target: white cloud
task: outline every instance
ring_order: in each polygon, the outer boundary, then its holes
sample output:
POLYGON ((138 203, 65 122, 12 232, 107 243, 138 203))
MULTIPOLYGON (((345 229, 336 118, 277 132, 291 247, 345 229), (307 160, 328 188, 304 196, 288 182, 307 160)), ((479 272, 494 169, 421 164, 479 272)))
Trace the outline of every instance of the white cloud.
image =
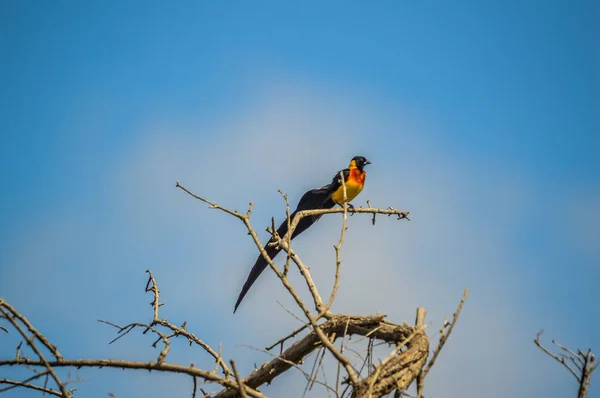
MULTIPOLYGON (((429 392, 433 395, 473 395, 500 391, 501 380, 513 379, 539 359, 522 360, 518 371, 514 366, 499 367, 495 372, 482 372, 478 364, 492 358, 500 363, 511 362, 511 352, 498 345, 489 344, 489 339, 502 337, 514 340, 523 333, 510 327, 526 320, 513 310, 516 299, 507 298, 500 284, 515 278, 508 235, 513 224, 504 216, 493 213, 493 206, 501 204, 503 213, 515 216, 523 210, 524 183, 510 176, 493 176, 500 187, 493 192, 479 185, 487 176, 439 150, 432 149, 423 137, 425 133, 398 120, 376 121, 357 112, 344 112, 346 103, 324 98, 316 92, 295 96, 282 90, 271 94, 244 116, 228 123, 224 131, 213 125, 217 137, 205 146, 202 139, 190 139, 189 131, 176 146, 172 136, 157 131, 149 144, 142 150, 128 180, 144 180, 139 174, 151 176, 141 192, 179 179, 191 189, 232 207, 244 205, 247 200, 258 200, 254 227, 261 231, 271 214, 279 221, 284 210, 275 189, 283 188, 295 199, 306 189, 326 183, 330 177, 322 171, 341 169, 360 144, 373 140, 366 135, 371 125, 392 125, 403 134, 401 140, 410 155, 405 157, 379 149, 369 170, 368 187, 362 197, 382 206, 393 205, 412 211, 413 221, 409 222, 380 218, 373 228, 368 217, 352 216, 345 248, 342 282, 335 310, 366 314, 381 311, 396 321, 413 321, 416 306, 423 305, 428 309, 430 320, 439 325, 445 315, 453 312, 465 286, 473 291, 450 345, 460 343, 463 349, 448 349, 430 381, 429 392), (449 383, 466 373, 476 374, 477 383, 449 383), (171 180, 156 184, 155 176, 168 175, 171 180), (480 349, 470 349, 475 343, 480 349)), ((264 346, 298 324, 273 301, 280 297, 289 309, 294 307, 272 274, 264 273, 235 317, 217 315, 219 310, 228 312, 255 256, 251 242, 243 236, 243 225, 223 224, 225 216, 215 216, 185 195, 171 196, 171 203, 182 216, 193 214, 199 217, 186 221, 204 231, 197 247, 190 250, 190 258, 201 257, 192 267, 185 266, 186 281, 174 276, 172 283, 184 286, 183 292, 193 292, 193 285, 202 283, 202 290, 191 293, 196 304, 211 300, 217 308, 210 312, 227 329, 233 329, 228 342, 264 346), (208 227, 197 220, 209 218, 212 225, 208 227)), ((328 295, 334 270, 332 245, 338 238, 339 218, 326 217, 295 243, 296 248, 311 268, 324 296, 328 295)), ((237 349, 229 355, 261 361, 268 359, 246 349, 237 349)), ((304 289, 301 280, 295 277, 296 285, 304 289)), ((347 108, 356 110, 362 107, 354 105, 347 108)))
MULTIPOLYGON (((300 92, 281 87, 268 91, 242 114, 227 115, 216 121, 187 121, 175 126, 166 122, 141 124, 139 138, 107 172, 109 217, 75 227, 87 210, 85 206, 71 208, 71 216, 52 220, 53 229, 38 229, 40 237, 24 241, 24 251, 44 254, 50 244, 55 257, 43 256, 47 263, 64 263, 73 251, 73 238, 90 251, 84 254, 87 270, 96 278, 88 295, 109 291, 100 302, 86 301, 90 319, 114 314, 114 321, 127 321, 148 308, 142 291, 147 267, 155 271, 166 306, 161 310, 174 322, 186 319, 190 329, 215 346, 222 342, 226 357, 234 357, 244 373, 252 370, 252 364, 267 361, 268 357, 235 345, 246 344, 263 347, 298 325, 275 302, 279 297, 289 309, 295 308, 274 276, 267 271, 258 281, 235 316, 230 313, 237 294, 257 253, 240 222, 205 206, 174 187, 177 180, 195 192, 228 207, 246 210, 247 201, 256 201, 253 224, 264 240, 271 215, 281 221, 284 209, 277 188, 287 191, 293 205, 305 190, 325 184, 354 154, 364 154, 372 160, 366 189, 359 200, 370 199, 374 206, 394 206, 411 211, 412 222, 381 218, 373 228, 367 215, 350 217, 348 235, 343 252, 342 282, 334 310, 361 314, 386 313, 392 322, 412 321, 417 305, 428 309, 432 333, 455 308, 465 286, 472 290, 459 324, 428 381, 427 396, 506 396, 506 380, 512 380, 512 389, 542 396, 540 357, 530 356, 532 333, 536 328, 518 306, 526 296, 535 294, 535 286, 523 291, 514 286, 519 264, 511 239, 519 213, 525 211, 528 193, 524 179, 496 170, 478 169, 427 141, 427 132, 419 123, 376 111, 378 104, 365 104, 305 89, 300 92), (371 135, 375 131, 394 131, 388 135, 371 135), (86 241, 91 236, 100 241, 86 241)), ((295 242, 295 247, 311 269, 324 297, 329 294, 334 271, 333 245, 339 237, 340 217, 327 216, 295 242)), ((64 277, 64 268, 36 273, 54 281, 64 277)), ((87 286, 75 283, 68 292, 77 297, 87 286)), ((42 259, 16 254, 23 262, 40 264, 42 259)), ((62 321, 77 324, 82 318, 66 318, 62 321)), ((269 391, 282 391, 278 380, 269 391)), ((299 277, 292 278, 297 286, 303 286, 299 277)), ((105 336, 96 330, 90 338, 105 336)))

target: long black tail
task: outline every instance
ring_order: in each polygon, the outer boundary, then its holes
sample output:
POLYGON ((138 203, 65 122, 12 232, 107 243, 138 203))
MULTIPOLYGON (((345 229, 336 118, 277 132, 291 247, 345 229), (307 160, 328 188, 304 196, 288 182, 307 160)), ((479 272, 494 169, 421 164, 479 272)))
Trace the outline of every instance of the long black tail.
MULTIPOLYGON (((251 287, 268 265, 268 263, 260 253, 246 280, 239 295, 233 311, 235 313, 241 302, 251 287)), ((305 217, 299 222, 291 237, 292 240, 307 229, 318 220, 320 216, 315 217, 305 217)), ((271 259, 274 259, 281 250, 281 248, 277 246, 270 246, 268 243, 264 248, 271 259)), ((280 225, 277 231, 278 234, 282 239, 288 231, 287 219, 280 225)), ((290 220, 295 216, 296 212, 290 215, 290 220)))
MULTIPOLYGON (((291 214, 290 219, 293 219, 297 212, 310 209, 331 208, 336 205, 331 199, 330 186, 325 186, 319 189, 314 189, 307 192, 301 198, 295 211, 291 214)), ((234 308, 234 313, 249 290, 254 283, 267 266, 268 262, 263 257, 260 253, 257 259, 249 274, 247 279, 242 288, 234 308)), ((292 240, 307 229, 318 220, 321 216, 304 217, 298 224, 291 237, 292 240)), ((264 249, 272 260, 282 249, 267 244, 264 249)), ((277 231, 278 234, 282 239, 288 231, 287 218, 280 226, 277 231)))

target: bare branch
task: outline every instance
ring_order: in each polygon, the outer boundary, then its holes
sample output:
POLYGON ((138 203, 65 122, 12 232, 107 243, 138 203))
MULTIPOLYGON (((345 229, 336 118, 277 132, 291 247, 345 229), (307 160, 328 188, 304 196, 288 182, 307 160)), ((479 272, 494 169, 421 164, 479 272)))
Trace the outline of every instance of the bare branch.
POLYGON ((542 329, 537 335, 534 341, 535 344, 548 355, 555 359, 557 361, 562 364, 571 372, 578 382, 582 382, 580 378, 577 374, 564 360, 564 358, 560 358, 545 347, 542 345, 539 339, 543 331, 542 329))
MULTIPOLYGON (((446 318, 440 332, 440 338, 437 346, 434 351, 431 359, 419 374, 417 378, 417 398, 422 398, 425 378, 435 363, 436 360, 449 337, 454 327, 457 322, 469 292, 466 288, 457 309, 453 315, 453 320, 449 324, 446 318)), ((417 313, 417 323, 422 322, 425 316, 425 312, 421 314, 417 313)))
POLYGON ((266 350, 269 351, 275 347, 282 344, 289 339, 294 337, 299 333, 306 329, 310 324, 311 323, 306 323, 306 324, 293 331, 293 332, 286 336, 280 339, 276 342, 269 346, 265 347, 266 350))
MULTIPOLYGON (((579 357, 578 355, 568 348, 560 344, 554 340, 551 342, 564 351, 565 351, 571 355, 572 359, 576 359, 583 367, 584 364, 584 360, 579 357)), ((582 356, 585 357, 585 356, 582 352, 582 356)), ((539 339, 539 335, 538 333, 538 337, 539 339)), ((579 350, 580 352, 582 351, 580 350, 579 350)))
MULTIPOLYGON (((57 348, 57 347, 50 343, 50 341, 31 324, 28 319, 17 311, 7 302, 0 298, 0 306, 4 306, 12 315, 24 324, 27 328, 35 337, 38 340, 48 349, 55 358, 55 359, 60 360, 62 357, 57 348)), ((6 319, 10 320, 6 314, 6 319)))
POLYGON ((245 215, 242 214, 236 211, 233 211, 228 209, 208 200, 193 193, 183 186, 176 182, 176 187, 181 189, 193 197, 209 205, 209 208, 214 209, 218 209, 227 213, 237 218, 242 219, 245 217, 250 217, 253 207, 253 203, 249 203, 249 209, 245 215))
MULTIPOLYGON (((279 190, 279 194, 280 193, 284 199, 286 207, 286 214, 287 230, 289 231, 291 223, 290 209, 289 205, 288 196, 282 192, 284 191, 279 190)), ((286 257, 286 262, 285 262, 283 275, 286 276, 288 275, 291 256, 291 252, 288 251, 286 257)), ((291 234, 286 234, 286 240, 287 246, 291 248, 291 234)), ((274 219, 273 222, 272 231, 276 231, 274 223, 274 219)))
MULTIPOLYGON (((273 227, 272 234, 278 244, 295 263, 303 276, 314 300, 318 315, 314 317, 288 281, 285 268, 283 273, 276 267, 273 261, 266 252, 255 231, 249 222, 250 209, 246 215, 225 208, 194 194, 178 183, 175 185, 197 199, 209 204, 211 208, 219 209, 240 219, 245 225, 261 254, 278 277, 304 313, 322 343, 345 368, 351 383, 355 385, 359 382, 356 373, 348 359, 343 356, 322 332, 317 323, 321 316, 331 317, 319 294, 307 268, 291 248, 289 244, 290 239, 279 237, 273 227)), ((344 193, 344 204, 342 209, 308 210, 297 212, 292 221, 288 221, 289 227, 286 235, 291 237, 300 220, 304 217, 334 213, 344 213, 344 229, 339 247, 343 241, 343 235, 345 231, 347 215, 347 194, 344 193)), ((369 208, 365 209, 354 209, 354 212, 376 214, 396 215, 399 219, 408 218, 408 212, 402 212, 390 207, 386 210, 369 208)), ((331 305, 336 292, 336 284, 328 305, 331 305)), ((345 193, 345 183, 342 174, 342 185, 345 193)), ((336 273, 339 280, 339 269, 336 273)))
MULTIPOLYGON (((60 361, 47 361, 48 365, 53 368, 60 367, 77 367, 75 368, 89 367, 104 368, 139 369, 175 373, 179 373, 217 383, 225 387, 238 391, 238 384, 232 380, 223 378, 212 373, 192 366, 187 366, 165 362, 160 363, 154 362, 142 362, 112 359, 63 359, 60 361)), ((44 361, 25 358, 20 359, 0 360, 0 367, 5 366, 25 365, 32 366, 45 366, 44 361)), ((249 396, 257 398, 266 398, 263 394, 250 387, 246 386, 246 391, 249 396)))
POLYGON ((348 209, 346 185, 343 172, 340 172, 340 178, 342 183, 344 203, 343 208, 343 221, 340 238, 338 242, 334 247, 336 255, 336 269, 335 274, 334 285, 328 301, 323 312, 328 312, 334 300, 338 290, 339 286, 339 282, 341 266, 341 248, 345 239, 345 236, 347 228, 347 209, 348 209))
POLYGON ((238 385, 238 391, 239 391, 242 398, 246 398, 247 396, 245 387, 242 379, 241 379, 239 374, 234 360, 231 360, 230 363, 234 373, 234 375, 238 385))
MULTIPOLYGON (((387 209, 355 207, 352 211, 352 213, 357 213, 361 214, 365 213, 370 214, 381 214, 390 216, 394 215, 398 217, 398 221, 402 219, 410 220, 408 216, 409 212, 405 211, 401 211, 392 207, 388 207, 387 209)), ((344 208, 333 208, 331 209, 326 209, 306 210, 298 212, 294 218, 291 225, 291 233, 295 230, 300 220, 305 217, 312 216, 329 214, 344 213, 344 208)))
MULTIPOLYGON (((27 379, 20 382, 19 383, 29 384, 33 381, 39 378, 44 377, 49 375, 48 371, 43 371, 45 372, 40 372, 36 373, 32 376, 27 379)), ((0 389, 0 393, 3 392, 10 390, 19 386, 13 383, 9 383, 7 382, 4 384, 13 384, 12 386, 6 387, 2 389, 0 389)))
POLYGON ((466 288, 456 311, 453 315, 453 321, 448 325, 443 326, 448 326, 447 333, 443 333, 435 350, 433 356, 423 371, 424 375, 422 376, 425 377, 430 370, 434 364, 442 349, 449 337, 453 329, 457 322, 461 312, 464 304, 467 298, 469 292, 466 288))
POLYGON ((63 397, 63 394, 59 391, 44 387, 35 385, 30 383, 6 379, 4 378, 0 380, 0 384, 7 384, 11 385, 11 387, 0 389, 0 393, 4 392, 16 387, 21 387, 38 391, 52 395, 63 397))
MULTIPOLYGON (((340 368, 345 367, 347 375, 346 383, 353 389, 353 397, 359 397, 363 393, 386 394, 396 388, 400 390, 407 387, 426 363, 429 345, 422 320, 417 326, 395 325, 386 321, 383 315, 364 317, 332 314, 329 310, 338 292, 341 269, 341 249, 345 239, 349 207, 344 177, 341 173, 344 202, 340 209, 303 210, 291 218, 287 196, 282 193, 285 201, 288 230, 285 236, 278 236, 274 224, 271 230, 272 242, 286 252, 286 263, 281 271, 270 258, 250 222, 253 203, 245 214, 229 209, 195 194, 177 182, 176 187, 209 206, 239 219, 245 226, 262 256, 300 308, 309 322, 267 349, 280 345, 305 329, 309 329, 306 335, 294 343, 282 353, 274 358, 246 377, 241 377, 233 359, 229 368, 223 359, 220 345, 218 352, 186 329, 185 320, 179 327, 160 315, 160 292, 155 277, 149 269, 145 291, 152 294, 152 319, 149 323, 135 322, 123 326, 107 321, 100 321, 117 329, 117 336, 111 344, 136 329, 155 335, 154 348, 161 341, 164 345, 154 363, 111 359, 64 359, 56 348, 21 315, 0 298, 0 312, 23 337, 36 354, 37 358, 23 357, 18 346, 16 359, 0 360, 0 366, 24 366, 36 374, 25 381, 2 379, 0 383, 42 391, 46 393, 67 398, 71 396, 73 390, 67 391, 65 386, 70 380, 70 371, 67 382, 61 382, 56 373, 56 368, 102 368, 141 369, 183 374, 192 378, 193 385, 192 398, 196 397, 198 389, 206 396, 210 395, 199 387, 206 383, 217 383, 225 389, 216 396, 265 397, 257 388, 263 384, 268 383, 291 367, 297 367, 313 350, 318 350, 314 371, 309 374, 300 369, 308 380, 308 390, 317 382, 339 397, 340 368), (334 246, 336 253, 335 281, 326 305, 323 301, 307 267, 291 247, 291 236, 302 218, 342 212, 343 221, 339 241, 334 246), (343 354, 355 352, 345 344, 345 335, 359 335, 371 339, 370 348, 375 339, 397 346, 369 377, 361 380, 351 360, 343 354), (191 345, 195 343, 215 359, 215 368, 211 371, 167 362, 172 337, 185 337, 191 345), (315 310, 305 304, 288 279, 289 266, 292 262, 297 266, 313 298, 315 310), (328 351, 339 364, 335 390, 328 385, 322 363, 328 351), (60 390, 35 385, 30 382, 43 377, 52 378, 60 390), (49 350, 55 359, 47 360, 36 343, 36 339, 49 350), (339 350, 335 343, 341 336, 342 340, 339 350), (223 375, 216 374, 220 367, 223 375)), ((408 220, 408 213, 393 208, 375 209, 367 201, 368 208, 351 208, 352 213, 372 213, 374 224, 377 213, 408 220)), ((463 299, 447 334, 450 334, 462 307, 463 299)), ((440 347, 446 341, 440 339, 440 347)), ((365 359, 371 361, 372 355, 365 359)))
POLYGON ((577 349, 577 353, 553 340, 551 341, 560 349, 568 353, 568 355, 563 353, 555 354, 541 344, 540 340, 543 330, 537 333, 534 343, 539 348, 548 355, 553 358, 569 370, 571 374, 575 377, 579 384, 578 398, 586 398, 591 380, 591 375, 598 365, 594 365, 595 357, 590 348, 586 354, 581 349, 577 349), (578 371, 577 373, 569 364, 566 360, 570 360, 578 371))
POLYGON ((156 280, 150 270, 147 270, 149 277, 146 287, 146 292, 153 291, 154 299, 152 303, 154 311, 154 316, 153 321, 150 326, 160 325, 169 329, 174 332, 174 336, 182 336, 188 339, 191 345, 192 342, 198 345, 214 358, 217 364, 221 366, 223 373, 227 379, 232 374, 220 355, 206 343, 192 333, 185 329, 185 321, 181 327, 179 327, 169 322, 165 319, 159 319, 158 308, 163 305, 159 300, 159 291, 156 280))
MULTIPOLYGON (((347 315, 335 315, 319 327, 319 331, 327 336, 335 335, 335 339, 348 335, 359 335, 364 336, 370 333, 373 338, 393 344, 403 341, 414 332, 415 327, 398 325, 385 321, 384 316, 380 315, 366 317, 347 315)), ((283 353, 254 371, 244 379, 244 385, 256 388, 266 383, 270 383, 274 378, 288 370, 294 364, 300 363, 309 353, 320 348, 322 341, 315 330, 288 347, 283 353)), ((215 396, 220 398, 236 396, 236 391, 224 390, 215 396)), ((423 354, 423 362, 426 358, 426 350, 423 354)), ((329 338, 328 342, 333 343, 329 338)))
POLYGON ((370 381, 368 387, 367 396, 370 396, 372 392, 374 386, 382 369, 384 369, 389 363, 398 353, 402 348, 408 344, 411 340, 425 329, 429 325, 422 325, 417 327, 413 333, 401 342, 397 344, 396 348, 391 352, 379 366, 377 366, 373 374, 369 377, 370 381))
POLYGON ((36 336, 41 336, 43 340, 38 339, 50 350, 58 354, 57 361, 62 361, 62 358, 54 346, 43 336, 27 321, 25 317, 20 314, 4 300, 0 299, 0 311, 25 340, 38 357, 40 362, 44 365, 48 372, 56 383, 62 395, 66 398, 71 397, 64 384, 60 379, 41 351, 35 343, 36 336), (25 331, 15 319, 18 319, 25 324, 33 335, 32 337, 29 337, 25 331))
POLYGON ((352 398, 367 397, 375 396, 378 397, 391 393, 394 389, 402 391, 408 388, 412 381, 416 379, 427 359, 429 348, 429 341, 424 331, 425 325, 421 322, 424 318, 424 311, 418 309, 417 319, 421 323, 414 327, 404 326, 412 332, 402 340, 396 341, 396 349, 382 362, 380 366, 376 366, 374 372, 360 382, 355 388, 352 394, 352 398), (400 351, 403 346, 407 347, 405 351, 400 351))

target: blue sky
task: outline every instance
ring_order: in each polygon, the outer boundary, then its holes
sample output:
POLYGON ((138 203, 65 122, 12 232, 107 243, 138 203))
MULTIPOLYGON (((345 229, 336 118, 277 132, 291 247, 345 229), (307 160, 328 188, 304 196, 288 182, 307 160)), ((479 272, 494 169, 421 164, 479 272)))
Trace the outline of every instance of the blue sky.
MULTIPOLYGON (((113 331, 95 321, 101 317, 121 324, 151 316, 143 291, 146 268, 155 271, 165 302, 164 315, 176 323, 186 319, 192 330, 215 346, 222 342, 226 358, 235 358, 244 374, 268 357, 238 345, 266 346, 297 325, 274 301, 292 304, 272 274, 262 276, 234 317, 230 310, 257 252, 237 221, 206 208, 174 188, 175 181, 226 206, 241 209, 255 201, 254 224, 262 232, 272 216, 282 219, 283 207, 277 189, 287 192, 294 203, 306 189, 323 185, 357 153, 370 158, 368 185, 355 203, 406 209, 413 215, 410 223, 381 219, 374 228, 367 217, 351 217, 345 248, 341 289, 334 310, 361 314, 387 313, 392 321, 413 320, 416 306, 426 306, 432 333, 454 309, 465 287, 472 291, 460 322, 427 382, 427 396, 505 396, 508 379, 511 394, 535 397, 576 395, 575 380, 530 343, 539 329, 568 346, 600 350, 598 292, 600 275, 600 68, 600 6, 593 1, 381 2, 369 5, 357 2, 180 2, 174 6, 155 2, 3 2, 0 6, 0 201, 0 294, 49 335, 65 355, 151 359, 156 354, 145 339, 133 336, 109 346, 113 331)), ((84 370, 77 388, 83 396, 170 396, 189 394, 190 382, 180 377, 84 370)), ((324 292, 331 284, 334 262, 332 246, 338 239, 340 218, 328 216, 295 243, 324 292)), ((211 366, 209 360, 181 343, 171 360, 211 366)), ((277 396, 303 383, 298 374, 278 380, 264 392, 277 396)), ((1 356, 13 355, 13 335, 0 348, 1 356)), ((589 397, 600 396, 597 380, 593 380, 589 397)), ((22 391, 8 396, 31 396, 22 391)))

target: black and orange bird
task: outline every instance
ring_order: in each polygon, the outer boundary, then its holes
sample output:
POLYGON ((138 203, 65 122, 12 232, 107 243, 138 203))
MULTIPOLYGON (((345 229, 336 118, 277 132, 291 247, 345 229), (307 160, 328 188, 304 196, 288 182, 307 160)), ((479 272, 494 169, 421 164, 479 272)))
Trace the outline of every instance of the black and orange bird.
MULTIPOLYGON (((363 189, 366 177, 365 166, 372 163, 362 156, 355 156, 351 161, 347 169, 342 170, 335 175, 331 183, 320 188, 307 191, 301 198, 296 209, 290 216, 291 220, 299 211, 318 209, 330 209, 337 205, 343 206, 344 196, 342 182, 340 178, 340 173, 343 172, 344 179, 346 187, 346 195, 348 203, 354 199, 363 189)), ((249 290, 268 264, 260 253, 249 274, 247 279, 242 288, 234 308, 234 313, 249 290)), ((320 219, 321 215, 314 215, 316 216, 305 217, 299 222, 290 239, 293 239, 303 232, 320 219)), ((276 245, 270 245, 271 241, 265 245, 264 249, 272 260, 282 249, 276 245)), ((277 231, 278 236, 283 238, 288 230, 287 218, 280 226, 277 231)), ((351 211, 353 206, 348 204, 351 211)))

